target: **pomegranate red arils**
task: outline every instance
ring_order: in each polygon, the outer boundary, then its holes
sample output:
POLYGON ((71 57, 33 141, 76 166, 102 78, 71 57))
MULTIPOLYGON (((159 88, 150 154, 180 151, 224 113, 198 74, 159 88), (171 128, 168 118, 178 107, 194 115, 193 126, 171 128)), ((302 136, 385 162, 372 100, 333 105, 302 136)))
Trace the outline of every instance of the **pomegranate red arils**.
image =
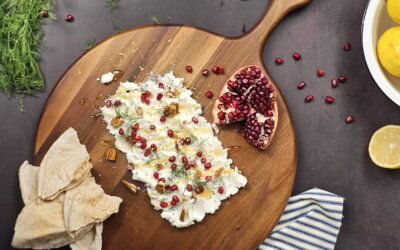
POLYGON ((282 65, 284 62, 285 61, 281 58, 277 58, 276 57, 275 62, 277 65, 282 65))
POLYGON ((192 73, 193 69, 192 67, 188 65, 188 66, 185 67, 185 68, 188 73, 192 73))
POLYGON ((192 122, 196 124, 198 123, 198 118, 194 117, 192 117, 192 122))
POLYGON ((218 193, 221 194, 225 193, 224 192, 224 190, 223 186, 220 186, 218 189, 218 193))
POLYGON ((303 89, 306 85, 305 82, 300 82, 297 84, 297 88, 299 89, 303 89))
POLYGON ((207 69, 203 69, 201 72, 203 76, 207 77, 209 74, 209 70, 207 69))
POLYGON ((350 115, 346 117, 345 122, 348 124, 350 124, 354 122, 354 117, 351 115, 350 115))
POLYGON ((331 104, 335 102, 335 99, 334 98, 330 96, 326 96, 325 101, 327 104, 331 104))
POLYGON ((160 203, 160 207, 164 208, 168 207, 168 203, 167 202, 161 201, 160 203))
POLYGON ((343 75, 340 75, 338 79, 339 81, 339 82, 343 83, 346 82, 347 79, 348 78, 343 75))
POLYGON ((346 52, 351 50, 351 44, 349 43, 345 43, 343 46, 343 50, 346 51, 346 52))
POLYGON ((338 81, 335 79, 334 78, 331 82, 331 84, 332 88, 336 88, 338 85, 338 81))
POLYGON ((210 99, 211 98, 215 95, 210 91, 207 91, 205 94, 206 97, 210 99))
POLYGON ((251 144, 262 149, 267 147, 275 125, 273 120, 261 114, 257 113, 250 116, 247 121, 242 131, 243 137, 251 144))
POLYGON ((296 52, 294 53, 293 54, 293 59, 297 61, 301 59, 301 54, 297 52, 296 52))
POLYGON ((73 22, 74 20, 74 16, 73 16, 69 14, 69 15, 66 16, 65 20, 68 22, 73 22))
POLYGON ((305 101, 307 103, 313 102, 311 101, 315 98, 311 95, 307 95, 309 96, 306 96, 305 101))
POLYGON ((319 77, 323 77, 325 74, 324 70, 320 69, 317 69, 317 76, 319 77))

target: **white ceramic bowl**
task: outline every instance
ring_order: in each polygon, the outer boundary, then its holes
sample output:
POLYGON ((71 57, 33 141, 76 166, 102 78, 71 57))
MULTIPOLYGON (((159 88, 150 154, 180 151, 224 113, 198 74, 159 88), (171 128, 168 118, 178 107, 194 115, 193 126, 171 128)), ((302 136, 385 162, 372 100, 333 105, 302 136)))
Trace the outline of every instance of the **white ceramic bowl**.
POLYGON ((362 38, 364 54, 367 64, 372 76, 383 92, 395 103, 400 106, 400 79, 393 76, 383 69, 379 62, 376 51, 378 39, 387 29, 396 25, 390 18, 387 13, 386 5, 386 1, 382 0, 370 0, 365 13, 363 23, 362 38))

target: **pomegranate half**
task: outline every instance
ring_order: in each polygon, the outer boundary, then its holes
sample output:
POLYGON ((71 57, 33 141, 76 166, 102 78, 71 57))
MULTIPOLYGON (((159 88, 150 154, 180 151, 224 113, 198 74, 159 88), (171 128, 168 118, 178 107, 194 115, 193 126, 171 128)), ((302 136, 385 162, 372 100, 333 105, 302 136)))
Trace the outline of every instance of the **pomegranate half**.
POLYGON ((259 148, 263 149, 267 148, 271 141, 276 130, 278 119, 278 109, 275 97, 275 92, 273 87, 264 74, 258 65, 251 65, 239 69, 235 74, 228 79, 220 93, 214 105, 213 112, 214 123, 219 124, 228 124, 242 121, 246 121, 242 131, 243 137, 251 144, 259 148))

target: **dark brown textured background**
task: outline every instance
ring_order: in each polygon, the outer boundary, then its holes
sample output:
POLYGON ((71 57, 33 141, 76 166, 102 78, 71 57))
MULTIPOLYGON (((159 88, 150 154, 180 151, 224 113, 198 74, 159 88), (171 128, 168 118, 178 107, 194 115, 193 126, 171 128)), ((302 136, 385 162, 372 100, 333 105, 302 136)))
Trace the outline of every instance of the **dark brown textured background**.
MULTIPOLYGON (((310 5, 289 15, 273 33, 265 46, 264 57, 265 63, 275 81, 280 87, 287 100, 296 128, 298 148, 298 168, 293 195, 316 186, 345 197, 344 220, 336 249, 397 249, 400 244, 398 229, 400 223, 399 208, 400 172, 376 168, 369 159, 367 149, 368 142, 373 131, 384 125, 400 123, 400 109, 381 92, 369 74, 362 51, 361 38, 362 18, 367 0, 346 0, 324 1, 314 0, 310 5), (335 89, 331 89, 330 80, 342 73, 349 77, 348 81, 335 89), (324 104, 323 99, 327 94, 336 97, 336 104, 329 106, 324 104), (295 51, 301 52, 304 58, 299 62, 294 62, 290 55, 295 51), (351 125, 346 125, 343 118, 352 113, 357 121, 351 125), (318 79, 314 72, 320 67, 326 71, 326 78, 318 79), (286 59, 284 65, 277 67, 272 60, 278 56, 286 59), (312 104, 303 104, 303 98, 309 94, 316 96, 312 104), (354 47, 350 52, 344 52, 341 48, 348 40, 354 47), (295 88, 298 81, 304 81, 308 84, 301 92, 295 88)), ((269 1, 265 0, 121 0, 120 8, 112 12, 105 8, 104 0, 55 0, 54 4, 58 20, 47 19, 44 27, 46 34, 42 49, 41 66, 46 78, 47 88, 35 97, 25 97, 25 113, 18 112, 18 98, 10 99, 0 94, 0 114, 2 118, 0 125, 0 249, 9 249, 16 217, 22 207, 18 186, 17 169, 24 159, 32 160, 36 126, 42 109, 48 95, 57 80, 70 64, 74 62, 84 49, 86 41, 95 38, 100 41, 117 31, 149 23, 149 16, 155 16, 163 23, 178 23, 200 27, 227 36, 237 36, 242 34, 243 24, 249 29, 256 23, 266 10, 269 1), (74 14, 75 23, 66 23, 63 19, 66 14, 74 14)))

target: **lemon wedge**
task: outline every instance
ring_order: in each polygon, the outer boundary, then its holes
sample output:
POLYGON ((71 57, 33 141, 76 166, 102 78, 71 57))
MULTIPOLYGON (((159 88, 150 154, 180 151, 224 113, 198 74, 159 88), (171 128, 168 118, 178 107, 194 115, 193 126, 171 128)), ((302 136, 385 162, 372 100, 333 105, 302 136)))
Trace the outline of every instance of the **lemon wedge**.
POLYGON ((400 168, 400 126, 396 125, 389 125, 381 128, 374 133, 370 141, 368 150, 371 160, 378 166, 384 168, 388 168, 393 169, 400 168))
POLYGON ((400 26, 394 27, 387 30, 380 38, 378 42, 377 49, 378 56, 380 63, 388 72, 397 77, 400 77, 400 26))
POLYGON ((388 0, 387 3, 387 10, 389 15, 392 19, 395 22, 399 24, 400 24, 400 1, 398 0, 388 0))

